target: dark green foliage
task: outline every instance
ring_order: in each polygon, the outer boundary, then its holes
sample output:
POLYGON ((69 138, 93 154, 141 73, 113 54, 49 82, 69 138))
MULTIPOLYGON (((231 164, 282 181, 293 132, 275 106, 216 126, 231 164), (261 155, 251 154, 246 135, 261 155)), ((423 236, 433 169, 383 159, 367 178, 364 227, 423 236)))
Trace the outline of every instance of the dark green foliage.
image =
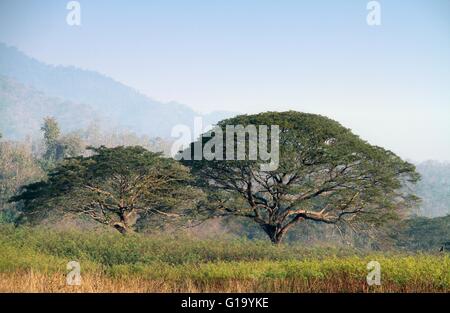
POLYGON ((397 224, 395 228, 390 230, 390 235, 395 241, 397 247, 407 250, 431 250, 436 252, 443 247, 446 247, 446 243, 450 241, 450 215, 443 217, 430 218, 422 217, 416 217, 408 219, 397 224))
MULTIPOLYGON (((413 165, 402 160, 392 152, 369 144, 335 121, 319 115, 289 111, 281 113, 270 112, 253 115, 244 115, 222 121, 219 125, 225 134, 226 125, 280 125, 280 160, 278 169, 270 172, 260 171, 260 164, 268 161, 198 160, 184 161, 198 177, 198 184, 208 191, 209 199, 203 206, 206 216, 242 216, 250 218, 260 225, 274 243, 278 243, 292 226, 304 220, 308 220, 337 225, 341 223, 366 223, 372 225, 377 225, 397 217, 403 208, 410 206, 417 198, 413 195, 405 193, 402 187, 406 184, 415 183, 419 177, 413 165)), ((193 153, 196 142, 184 154, 193 153)), ((201 146, 205 145, 209 138, 202 138, 201 146)))

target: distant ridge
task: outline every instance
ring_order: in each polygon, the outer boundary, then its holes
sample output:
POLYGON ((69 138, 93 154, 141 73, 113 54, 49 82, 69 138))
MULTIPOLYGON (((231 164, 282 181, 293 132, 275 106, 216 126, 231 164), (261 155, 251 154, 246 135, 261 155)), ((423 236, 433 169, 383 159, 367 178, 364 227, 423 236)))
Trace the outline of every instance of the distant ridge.
MULTIPOLYGON (((80 69, 70 66, 55 66, 43 63, 26 55, 15 48, 0 43, 0 73, 3 77, 3 89, 13 85, 19 88, 30 88, 31 93, 43 92, 46 97, 53 99, 60 98, 62 102, 67 101, 73 105, 78 104, 80 110, 94 114, 109 125, 114 125, 126 128, 139 134, 145 134, 150 136, 169 137, 173 126, 179 124, 193 125, 194 116, 202 116, 185 105, 173 102, 167 103, 158 102, 140 93, 134 89, 94 71, 80 69), (6 84, 5 79, 12 79, 6 84)), ((221 111, 203 115, 205 124, 212 124, 224 118, 234 115, 234 113, 221 111)), ((10 100, 7 105, 12 105, 10 100)), ((50 107, 55 108, 53 103, 50 107)), ((83 127, 82 122, 79 127, 83 127)))
MULTIPOLYGON (((49 116, 55 116, 64 132, 87 128, 91 123, 101 123, 99 116, 89 105, 82 104, 78 104, 56 97, 50 97, 43 93, 31 87, 22 84, 10 78, 4 76, 0 76, 0 131, 4 137, 14 140, 22 140, 28 136, 34 137, 39 131, 44 117, 49 116)), ((102 126, 106 126, 106 122, 102 122, 102 126)))

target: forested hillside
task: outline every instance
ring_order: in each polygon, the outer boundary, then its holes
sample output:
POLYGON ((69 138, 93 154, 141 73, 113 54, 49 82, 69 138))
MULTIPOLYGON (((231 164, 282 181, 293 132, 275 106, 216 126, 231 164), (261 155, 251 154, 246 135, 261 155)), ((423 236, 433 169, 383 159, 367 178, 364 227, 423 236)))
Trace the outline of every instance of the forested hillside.
MULTIPOLYGON (((48 106, 43 108, 41 104, 42 99, 34 100, 36 105, 33 110, 39 115, 50 112, 56 116, 60 111, 64 112, 65 106, 58 104, 58 100, 52 99, 56 97, 61 98, 61 103, 77 103, 77 109, 83 120, 90 116, 89 111, 96 112, 98 118, 107 121, 108 125, 119 126, 134 132, 155 137, 169 137, 173 126, 180 124, 192 126, 194 117, 203 116, 205 126, 235 114, 233 113, 220 111, 202 115, 185 105, 174 102, 164 103, 156 101, 121 83, 94 71, 84 70, 73 67, 57 66, 49 65, 27 56, 16 49, 0 43, 0 75, 13 79, 19 83, 33 88, 33 99, 37 90, 44 93, 41 97, 46 97, 51 99, 48 106)), ((4 107, 9 116, 2 116, 0 121, 4 124, 3 119, 11 119, 15 115, 20 115, 21 111, 16 111, 16 105, 14 100, 18 102, 18 110, 23 107, 22 87, 12 83, 14 88, 18 87, 18 93, 13 89, 5 95, 1 95, 0 102, 4 107), (11 98, 11 94, 17 95, 17 99, 11 98)), ((66 116, 73 119, 70 124, 76 124, 81 128, 84 124, 77 124, 77 115, 70 109, 66 116)), ((15 135, 13 131, 8 132, 15 135)))
POLYGON ((55 97, 50 97, 32 87, 28 87, 4 76, 0 76, 0 132, 7 138, 14 140, 21 140, 28 136, 37 137, 43 118, 47 116, 54 116, 60 123, 62 130, 66 132, 86 128, 100 116, 90 106, 83 104, 75 103, 55 97))
POLYGON ((400 226, 391 231, 391 235, 395 242, 397 247, 407 250, 432 250, 437 251, 445 246, 447 250, 450 245, 450 215, 446 215, 448 216, 431 218, 421 217, 412 218, 404 221, 397 226, 400 226))

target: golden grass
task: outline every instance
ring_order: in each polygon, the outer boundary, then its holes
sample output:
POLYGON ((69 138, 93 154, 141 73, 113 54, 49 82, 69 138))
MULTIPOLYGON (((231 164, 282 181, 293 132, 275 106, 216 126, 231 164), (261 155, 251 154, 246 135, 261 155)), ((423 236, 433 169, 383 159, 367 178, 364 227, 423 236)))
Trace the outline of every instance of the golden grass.
POLYGON ((65 293, 109 293, 113 292, 126 293, 167 293, 190 292, 266 292, 270 293, 277 292, 302 293, 315 292, 335 293, 344 292, 450 292, 447 288, 424 282, 410 283, 406 285, 399 284, 391 281, 383 282, 381 286, 368 286, 364 279, 357 279, 343 276, 326 279, 313 279, 305 280, 292 278, 286 279, 220 279, 204 281, 200 280, 188 279, 181 281, 157 279, 146 279, 139 277, 111 278, 103 274, 90 273, 82 276, 81 286, 70 286, 66 284, 66 276, 62 273, 41 273, 30 271, 20 272, 0 273, 0 292, 65 293))

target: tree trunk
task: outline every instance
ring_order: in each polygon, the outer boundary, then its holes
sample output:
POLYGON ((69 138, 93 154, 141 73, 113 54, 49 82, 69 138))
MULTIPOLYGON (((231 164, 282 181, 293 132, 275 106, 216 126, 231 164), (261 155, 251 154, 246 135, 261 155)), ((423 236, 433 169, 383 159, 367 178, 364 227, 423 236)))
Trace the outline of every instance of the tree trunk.
POLYGON ((113 225, 116 230, 118 230, 121 234, 125 235, 131 233, 135 232, 134 231, 133 229, 124 223, 122 222, 117 222, 113 225))
POLYGON ((279 225, 266 224, 262 224, 261 226, 262 228, 269 237, 272 243, 276 245, 280 244, 281 243, 284 236, 285 232, 279 225))
POLYGON ((123 212, 119 217, 120 217, 120 222, 118 222, 114 223, 113 227, 121 233, 121 234, 126 235, 124 234, 134 233, 133 225, 134 226, 135 225, 138 218, 138 214, 133 210, 127 212, 123 212))
POLYGON ((274 236, 270 237, 271 241, 274 245, 279 245, 282 241, 282 236, 280 236, 276 234, 274 236))

